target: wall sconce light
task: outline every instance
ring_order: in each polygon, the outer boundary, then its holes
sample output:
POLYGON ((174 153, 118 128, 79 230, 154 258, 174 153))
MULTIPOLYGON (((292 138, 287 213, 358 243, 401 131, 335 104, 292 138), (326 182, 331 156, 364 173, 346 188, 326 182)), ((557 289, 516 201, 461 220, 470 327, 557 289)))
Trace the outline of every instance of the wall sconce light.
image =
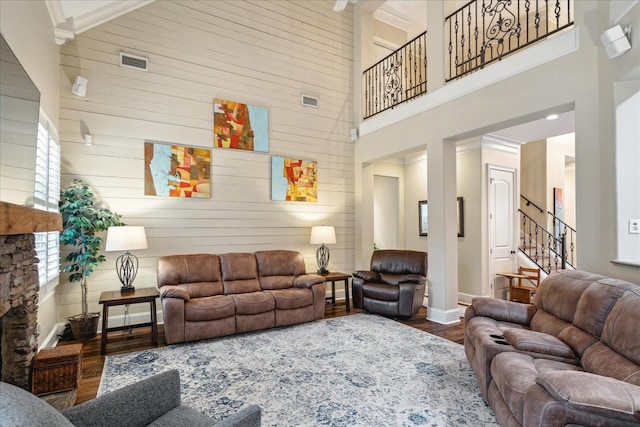
POLYGON ((92 135, 88 134, 85 134, 84 137, 84 141, 85 145, 90 146, 92 145, 92 135))
POLYGON ((318 266, 318 274, 328 274, 329 272, 327 268, 330 256, 330 252, 326 244, 335 244, 336 242, 335 228, 332 226, 313 226, 311 231, 310 244, 321 244, 316 253, 316 258, 318 266))
POLYGON ((601 40, 605 48, 605 50, 609 58, 612 59, 621 55, 631 49, 630 38, 631 26, 628 26, 623 30, 619 24, 602 33, 601 40))
POLYGON ((79 96, 84 97, 86 94, 86 92, 88 81, 87 79, 81 76, 77 76, 71 90, 71 93, 76 95, 79 96))

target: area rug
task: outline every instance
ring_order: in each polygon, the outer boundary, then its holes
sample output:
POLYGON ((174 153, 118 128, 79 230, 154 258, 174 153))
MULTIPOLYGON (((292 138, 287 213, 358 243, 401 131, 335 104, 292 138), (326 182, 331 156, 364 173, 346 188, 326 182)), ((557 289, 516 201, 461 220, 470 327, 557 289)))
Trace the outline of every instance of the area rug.
POLYGON ((182 402, 217 420, 223 419, 241 408, 255 403, 262 408, 262 425, 267 426, 492 426, 497 425, 492 409, 484 403, 472 371, 465 357, 463 346, 391 320, 375 315, 362 313, 354 315, 198 342, 170 346, 121 355, 107 356, 98 394, 103 394, 163 371, 175 368, 180 371, 182 402))

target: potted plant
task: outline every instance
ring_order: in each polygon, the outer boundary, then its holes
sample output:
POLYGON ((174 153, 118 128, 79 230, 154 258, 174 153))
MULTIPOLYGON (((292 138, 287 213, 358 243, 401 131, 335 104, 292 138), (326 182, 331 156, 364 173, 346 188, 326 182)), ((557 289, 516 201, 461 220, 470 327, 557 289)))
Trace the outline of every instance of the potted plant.
POLYGON ((66 264, 61 271, 70 273, 69 282, 80 282, 82 297, 82 313, 68 318, 74 337, 79 340, 87 340, 94 337, 97 333, 99 313, 88 313, 87 290, 87 277, 93 272, 100 262, 106 261, 104 255, 98 255, 103 240, 97 233, 107 230, 109 226, 123 225, 120 220, 120 216, 105 208, 94 207, 94 195, 88 185, 80 180, 75 180, 69 186, 61 191, 59 206, 63 221, 63 230, 60 235, 60 241, 61 245, 73 246, 73 250, 64 259, 66 264))

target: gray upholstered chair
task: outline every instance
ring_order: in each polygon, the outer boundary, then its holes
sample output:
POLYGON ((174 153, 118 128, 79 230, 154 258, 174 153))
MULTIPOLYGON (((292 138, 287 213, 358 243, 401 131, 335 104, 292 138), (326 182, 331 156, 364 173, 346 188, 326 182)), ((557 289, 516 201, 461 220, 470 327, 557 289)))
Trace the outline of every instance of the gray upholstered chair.
POLYGON ((408 318, 414 315, 422 305, 426 287, 428 260, 427 253, 418 251, 404 250, 380 250, 374 251, 371 259, 370 270, 360 270, 353 273, 352 287, 353 291, 353 306, 370 312, 387 316, 408 318))
POLYGON ((33 394, 11 384, 0 382, 0 423, 1 427, 22 426, 38 427, 79 426, 126 426, 130 427, 143 426, 229 426, 248 427, 261 426, 261 409, 255 405, 250 406, 227 418, 218 423, 214 420, 193 409, 181 404, 179 374, 177 370, 170 370, 114 391, 60 412, 33 394))

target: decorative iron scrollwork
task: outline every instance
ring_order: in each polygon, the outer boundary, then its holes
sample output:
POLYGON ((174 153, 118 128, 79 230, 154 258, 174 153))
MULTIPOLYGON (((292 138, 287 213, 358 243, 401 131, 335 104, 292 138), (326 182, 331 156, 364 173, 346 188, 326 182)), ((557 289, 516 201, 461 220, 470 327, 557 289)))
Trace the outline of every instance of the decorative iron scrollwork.
POLYGON ((383 71, 385 78, 384 97, 390 105, 395 105, 401 101, 402 91, 402 79, 400 70, 402 66, 402 58, 396 62, 391 62, 390 67, 384 67, 383 71))

